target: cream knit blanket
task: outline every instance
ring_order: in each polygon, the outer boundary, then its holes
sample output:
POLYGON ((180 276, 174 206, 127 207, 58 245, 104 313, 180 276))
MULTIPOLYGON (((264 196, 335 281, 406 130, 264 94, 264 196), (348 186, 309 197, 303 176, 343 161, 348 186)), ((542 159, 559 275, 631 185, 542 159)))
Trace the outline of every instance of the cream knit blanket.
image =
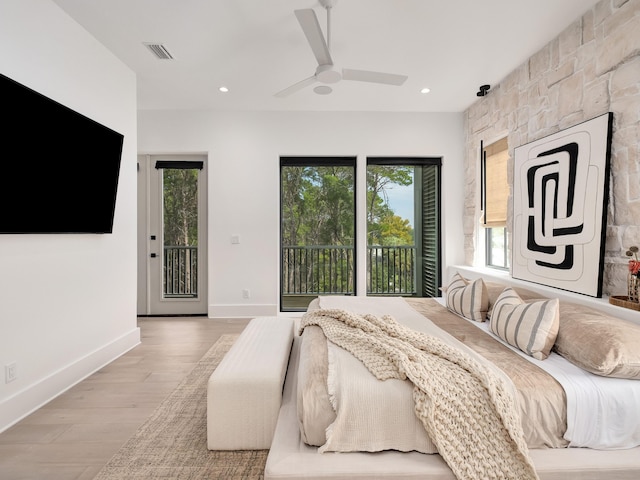
POLYGON ((484 366, 459 350, 432 336, 405 327, 389 316, 360 315, 340 309, 322 309, 306 313, 302 318, 300 332, 308 325, 319 325, 329 340, 353 354, 380 380, 393 378, 408 379, 413 383, 416 414, 441 455, 458 479, 512 479, 525 480, 538 478, 528 453, 515 400, 503 383, 484 366))

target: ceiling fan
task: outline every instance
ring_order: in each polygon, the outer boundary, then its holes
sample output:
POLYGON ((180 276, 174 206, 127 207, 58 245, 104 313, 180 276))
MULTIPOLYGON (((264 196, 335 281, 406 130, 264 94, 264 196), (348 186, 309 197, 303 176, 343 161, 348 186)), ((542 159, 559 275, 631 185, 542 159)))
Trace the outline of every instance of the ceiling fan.
POLYGON ((294 12, 301 26, 318 64, 315 74, 286 88, 274 95, 278 97, 286 97, 302 89, 315 83, 322 83, 313 90, 319 94, 329 94, 333 90, 327 84, 337 83, 341 80, 349 80, 400 86, 407 80, 408 76, 373 71, 349 69, 340 69, 335 66, 330 53, 331 27, 330 21, 331 9, 337 2, 337 0, 319 0, 321 5, 325 8, 327 16, 327 32, 326 41, 316 15, 314 9, 299 9, 294 12))

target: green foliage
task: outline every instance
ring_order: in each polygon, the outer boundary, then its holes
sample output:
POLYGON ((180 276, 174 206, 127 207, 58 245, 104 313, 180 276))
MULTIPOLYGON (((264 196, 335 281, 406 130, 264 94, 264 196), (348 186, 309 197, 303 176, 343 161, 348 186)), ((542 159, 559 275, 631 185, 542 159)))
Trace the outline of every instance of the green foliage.
POLYGON ((391 210, 388 200, 388 189, 395 185, 404 186, 413 185, 413 168, 406 166, 371 165, 367 169, 367 219, 368 245, 413 245, 413 230, 408 219, 404 219, 398 216, 391 210))
MULTIPOLYGON (((295 167, 282 167, 282 196, 281 200, 282 224, 282 243, 289 246, 353 245, 354 233, 354 170, 350 167, 295 167)), ((407 186, 413 184, 413 167, 401 166, 374 166, 367 167, 367 219, 368 243, 378 245, 413 245, 413 230, 408 219, 404 219, 394 214, 388 203, 388 189, 396 185, 407 186)))
POLYGON ((198 194, 197 187, 198 169, 163 169, 163 187, 164 241, 166 246, 198 246, 198 224, 197 220, 198 210, 198 194))
MULTIPOLYGON (((353 167, 307 166, 286 166, 281 169, 281 216, 283 253, 282 264, 284 292, 303 294, 314 293, 353 293, 354 264, 353 258, 355 218, 354 173, 353 167)), ((367 171, 367 216, 368 244, 389 247, 407 246, 402 249, 384 248, 372 250, 368 289, 373 292, 388 293, 413 291, 414 248, 406 247, 414 244, 413 230, 409 220, 396 215, 389 206, 388 190, 394 186, 407 186, 413 184, 413 167, 403 166, 368 166, 367 171), (405 284, 408 277, 411 284, 405 284)))
POLYGON ((382 222, 380 223, 381 245, 395 246, 402 245, 413 245, 413 230, 410 225, 409 220, 393 214, 383 218, 382 222))
POLYGON ((295 246, 342 245, 353 245, 354 233, 354 169, 349 167, 282 167, 282 174, 282 239, 283 245, 295 246))

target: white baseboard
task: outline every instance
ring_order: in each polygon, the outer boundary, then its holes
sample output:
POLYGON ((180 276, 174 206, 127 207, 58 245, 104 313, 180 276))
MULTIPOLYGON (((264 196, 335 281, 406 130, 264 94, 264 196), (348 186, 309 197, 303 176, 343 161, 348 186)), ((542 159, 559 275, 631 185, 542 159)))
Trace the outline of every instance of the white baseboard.
POLYGON ((0 402, 0 433, 21 420, 95 372, 136 346, 140 343, 140 329, 137 327, 119 338, 69 365, 64 367, 0 402))
POLYGON ((208 314, 209 318, 248 318, 262 316, 275 316, 278 314, 277 305, 273 304, 220 304, 216 305, 209 305, 208 314))

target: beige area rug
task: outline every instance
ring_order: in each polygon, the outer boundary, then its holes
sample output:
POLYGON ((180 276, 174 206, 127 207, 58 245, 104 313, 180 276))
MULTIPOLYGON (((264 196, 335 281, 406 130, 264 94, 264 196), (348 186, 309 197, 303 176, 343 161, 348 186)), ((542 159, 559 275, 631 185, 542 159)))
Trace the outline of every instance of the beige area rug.
POLYGON ((182 382, 158 407, 151 416, 109 461, 97 475, 94 480, 190 479, 262 479, 268 450, 252 451, 211 451, 207 449, 206 400, 206 387, 210 375, 237 338, 238 334, 228 334, 221 337, 202 358, 182 382))

